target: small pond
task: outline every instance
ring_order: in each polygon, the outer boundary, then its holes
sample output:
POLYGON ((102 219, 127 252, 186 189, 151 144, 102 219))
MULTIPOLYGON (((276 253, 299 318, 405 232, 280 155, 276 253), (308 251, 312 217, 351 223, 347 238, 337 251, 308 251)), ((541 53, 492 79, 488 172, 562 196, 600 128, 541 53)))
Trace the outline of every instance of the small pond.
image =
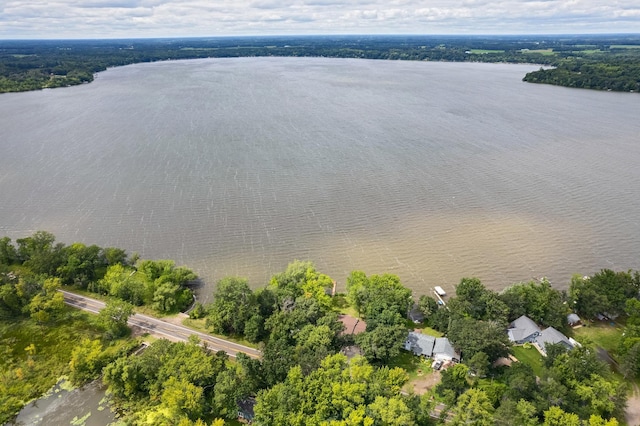
POLYGON ((39 399, 29 403, 8 426, 29 425, 66 426, 70 425, 79 426, 104 426, 116 422, 116 415, 110 410, 109 401, 105 393, 105 388, 99 380, 90 383, 81 388, 73 389, 67 381, 61 380, 46 394, 39 399))

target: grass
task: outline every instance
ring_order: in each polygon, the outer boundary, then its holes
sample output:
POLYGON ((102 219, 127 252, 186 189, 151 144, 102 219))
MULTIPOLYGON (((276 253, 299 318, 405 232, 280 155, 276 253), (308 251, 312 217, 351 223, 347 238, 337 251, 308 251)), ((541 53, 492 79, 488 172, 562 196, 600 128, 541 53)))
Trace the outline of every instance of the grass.
POLYGON ((615 324, 612 326, 607 322, 596 322, 587 326, 581 327, 573 330, 574 338, 581 343, 586 344, 592 342, 596 345, 601 347, 611 353, 615 353, 622 337, 623 328, 619 324, 615 324))
POLYGON ((518 361, 530 366, 538 377, 542 376, 543 367, 543 360, 542 356, 534 346, 530 345, 528 347, 520 346, 514 346, 512 349, 514 355, 518 360, 518 361))
POLYGON ((426 373, 431 372, 430 361, 417 356, 410 352, 402 350, 400 354, 388 362, 387 365, 390 368, 399 367, 403 369, 407 372, 409 379, 409 383, 421 377, 426 373))
POLYGON ((427 326, 424 326, 424 328, 418 329, 415 330, 423 334, 435 337, 443 337, 443 333, 441 333, 434 329, 427 326))
POLYGON ((500 53, 504 53, 504 50, 500 50, 484 49, 470 49, 470 52, 473 54, 485 54, 500 53))
POLYGON ((521 51, 521 53, 526 54, 539 54, 545 56, 552 56, 556 55, 556 52, 549 48, 550 49, 545 49, 525 50, 521 51))
POLYGON ((640 49, 640 45, 612 45, 611 44, 610 49, 640 49))
POLYGON ((583 54, 587 55, 592 54, 599 53, 603 52, 599 49, 584 49, 586 50, 573 51, 572 53, 576 54, 577 55, 583 54))
POLYGON ((258 349, 258 345, 254 343, 248 341, 244 339, 233 336, 222 335, 213 333, 209 331, 206 327, 206 319, 196 319, 186 318, 181 322, 184 326, 192 329, 212 336, 256 349, 258 349))

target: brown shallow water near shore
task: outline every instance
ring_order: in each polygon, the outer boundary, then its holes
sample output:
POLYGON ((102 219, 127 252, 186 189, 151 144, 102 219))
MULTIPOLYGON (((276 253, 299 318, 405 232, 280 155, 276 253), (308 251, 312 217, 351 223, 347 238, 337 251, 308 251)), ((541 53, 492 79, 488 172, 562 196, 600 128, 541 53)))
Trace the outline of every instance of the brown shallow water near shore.
POLYGON ((0 233, 17 239, 40 229, 51 231, 62 241, 122 247, 148 258, 169 258, 193 268, 206 281, 200 298, 207 299, 216 281, 226 275, 246 276, 253 286, 262 286, 293 259, 311 259, 343 287, 347 274, 356 268, 371 273, 395 272, 415 292, 424 293, 437 284, 450 291, 462 276, 479 276, 489 288, 500 289, 515 282, 547 275, 556 286, 565 287, 573 273, 588 274, 605 267, 620 270, 638 267, 640 247, 640 142, 638 95, 577 90, 523 83, 521 77, 536 66, 522 65, 402 62, 308 58, 242 58, 141 64, 108 70, 86 86, 0 96, 0 233))

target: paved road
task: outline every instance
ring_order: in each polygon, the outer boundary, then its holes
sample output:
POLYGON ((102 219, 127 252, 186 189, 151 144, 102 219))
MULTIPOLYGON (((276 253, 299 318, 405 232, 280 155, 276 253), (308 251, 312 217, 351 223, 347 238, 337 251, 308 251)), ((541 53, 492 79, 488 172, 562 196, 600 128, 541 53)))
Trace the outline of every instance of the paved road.
MULTIPOLYGON (((261 352, 255 349, 193 330, 183 326, 170 323, 166 321, 145 315, 141 314, 134 314, 129 318, 128 323, 131 326, 135 326, 145 330, 150 333, 164 336, 171 340, 187 341, 190 336, 194 335, 207 345, 208 348, 215 351, 224 351, 232 357, 241 352, 253 358, 260 358, 261 352)), ((66 304, 93 313, 99 313, 101 309, 105 307, 105 303, 91 298, 60 290, 64 296, 66 304)))

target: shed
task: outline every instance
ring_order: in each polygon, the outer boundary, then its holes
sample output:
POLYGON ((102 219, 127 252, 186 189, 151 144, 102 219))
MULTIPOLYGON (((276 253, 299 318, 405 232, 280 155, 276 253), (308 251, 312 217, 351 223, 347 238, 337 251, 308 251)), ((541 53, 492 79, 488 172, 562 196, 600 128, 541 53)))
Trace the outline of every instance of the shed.
POLYGON ((573 313, 567 315, 567 323, 571 326, 577 325, 581 323, 581 319, 580 318, 577 314, 573 313))
POLYGON ((409 310, 408 314, 408 318, 413 322, 416 324, 422 323, 425 319, 424 315, 417 304, 414 304, 412 308, 409 310))
POLYGON ((238 406, 238 418, 243 421, 249 424, 253 422, 255 416, 254 409, 256 402, 255 398, 251 397, 240 399, 237 404, 238 406))

